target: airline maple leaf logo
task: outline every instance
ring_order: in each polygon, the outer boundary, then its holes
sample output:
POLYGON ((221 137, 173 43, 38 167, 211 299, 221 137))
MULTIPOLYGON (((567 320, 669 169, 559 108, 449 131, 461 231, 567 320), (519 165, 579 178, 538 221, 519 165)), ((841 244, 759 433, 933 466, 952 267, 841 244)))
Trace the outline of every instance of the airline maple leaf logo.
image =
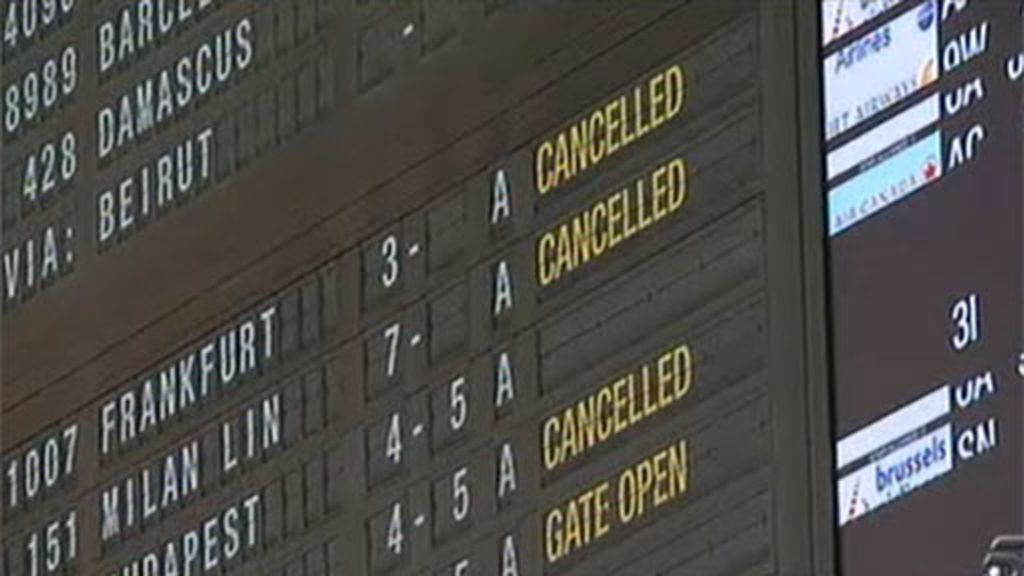
POLYGON ((929 158, 922 169, 922 174, 926 181, 931 181, 939 177, 940 168, 937 162, 934 158, 929 158))

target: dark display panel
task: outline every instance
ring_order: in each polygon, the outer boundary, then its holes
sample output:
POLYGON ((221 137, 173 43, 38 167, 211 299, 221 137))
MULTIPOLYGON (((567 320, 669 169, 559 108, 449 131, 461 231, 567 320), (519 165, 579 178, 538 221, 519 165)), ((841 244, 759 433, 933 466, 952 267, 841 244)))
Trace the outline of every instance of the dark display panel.
POLYGON ((1021 368, 1022 264, 1021 77, 1021 8, 1018 2, 899 1, 866 3, 824 0, 821 4, 825 174, 828 211, 833 349, 836 493, 841 573, 850 576, 896 573, 969 574, 981 572, 988 547, 998 536, 1020 534, 1024 528, 1021 368))
POLYGON ((809 573, 812 555, 796 518, 809 512, 801 350, 778 344, 801 341, 801 325, 788 314, 801 306, 800 244, 790 235, 799 213, 795 146, 791 7, 742 1, 600 5, 299 0, 78 0, 4 0, 3 278, 2 568, 6 576, 62 574, 523 575, 809 573))

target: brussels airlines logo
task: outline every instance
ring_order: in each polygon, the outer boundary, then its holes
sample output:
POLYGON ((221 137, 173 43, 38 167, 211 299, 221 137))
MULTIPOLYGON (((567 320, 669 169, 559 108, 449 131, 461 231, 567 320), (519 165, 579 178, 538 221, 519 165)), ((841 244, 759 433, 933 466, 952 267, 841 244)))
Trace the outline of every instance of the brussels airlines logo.
POLYGON ((895 496, 906 491, 912 486, 916 477, 927 474, 927 472, 933 465, 946 460, 949 448, 943 438, 933 437, 930 443, 924 445, 901 461, 895 463, 875 466, 875 487, 877 492, 883 494, 895 492, 895 496))
MULTIPOLYGON (((842 476, 838 482, 839 512, 838 524, 842 526, 873 511, 877 510, 915 490, 932 482, 953 470, 952 425, 947 423, 930 432, 902 439, 883 455, 842 476)), ((870 444, 875 445, 883 437, 873 437, 880 433, 888 434, 897 430, 886 424, 883 431, 871 432, 870 444)))

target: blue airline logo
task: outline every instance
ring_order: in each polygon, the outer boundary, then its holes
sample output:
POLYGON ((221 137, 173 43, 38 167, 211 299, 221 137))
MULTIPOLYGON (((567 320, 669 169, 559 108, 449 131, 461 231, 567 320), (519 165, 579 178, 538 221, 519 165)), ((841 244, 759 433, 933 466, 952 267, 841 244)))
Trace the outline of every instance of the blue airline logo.
POLYGON ((893 490, 897 493, 905 492, 908 485, 912 485, 915 479, 924 473, 926 474, 936 463, 946 463, 949 447, 941 436, 932 437, 931 442, 921 447, 900 461, 893 463, 887 463, 883 466, 875 465, 875 477, 876 489, 880 494, 893 490))

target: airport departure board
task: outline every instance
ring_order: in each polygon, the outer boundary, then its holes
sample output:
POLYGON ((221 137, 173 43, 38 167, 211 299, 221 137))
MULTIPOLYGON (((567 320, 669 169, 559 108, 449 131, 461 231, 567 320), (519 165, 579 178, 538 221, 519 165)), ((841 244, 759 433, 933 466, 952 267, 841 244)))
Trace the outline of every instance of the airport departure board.
POLYGON ((794 115, 794 100, 767 93, 766 85, 795 90, 790 70, 774 68, 794 10, 749 2, 548 4, 299 0, 10 0, 3 2, 3 568, 6 575, 373 574, 726 574, 773 571, 785 563, 776 531, 792 498, 775 487, 790 471, 777 458, 800 458, 800 446, 783 440, 770 376, 771 318, 791 281, 771 270, 788 253, 770 224, 798 196, 768 197, 768 183, 786 175, 765 145, 767 131, 795 142, 795 128, 771 128, 779 115, 794 115))
POLYGON ((407 0, 0 0, 2 208, 0 411, 0 569, 5 576, 193 576, 223 574, 282 576, 650 576, 976 574, 993 537, 1021 532, 1021 177, 1020 8, 1017 2, 727 0, 568 2, 407 0))
POLYGON ((981 562, 996 538, 1024 533, 1024 465, 1022 439, 1024 357, 1022 353, 1022 266, 1024 262, 1021 95, 1024 55, 1021 51, 1023 5, 1018 2, 915 1, 841 2, 822 1, 822 84, 833 334, 836 492, 842 574, 981 574, 981 562))

